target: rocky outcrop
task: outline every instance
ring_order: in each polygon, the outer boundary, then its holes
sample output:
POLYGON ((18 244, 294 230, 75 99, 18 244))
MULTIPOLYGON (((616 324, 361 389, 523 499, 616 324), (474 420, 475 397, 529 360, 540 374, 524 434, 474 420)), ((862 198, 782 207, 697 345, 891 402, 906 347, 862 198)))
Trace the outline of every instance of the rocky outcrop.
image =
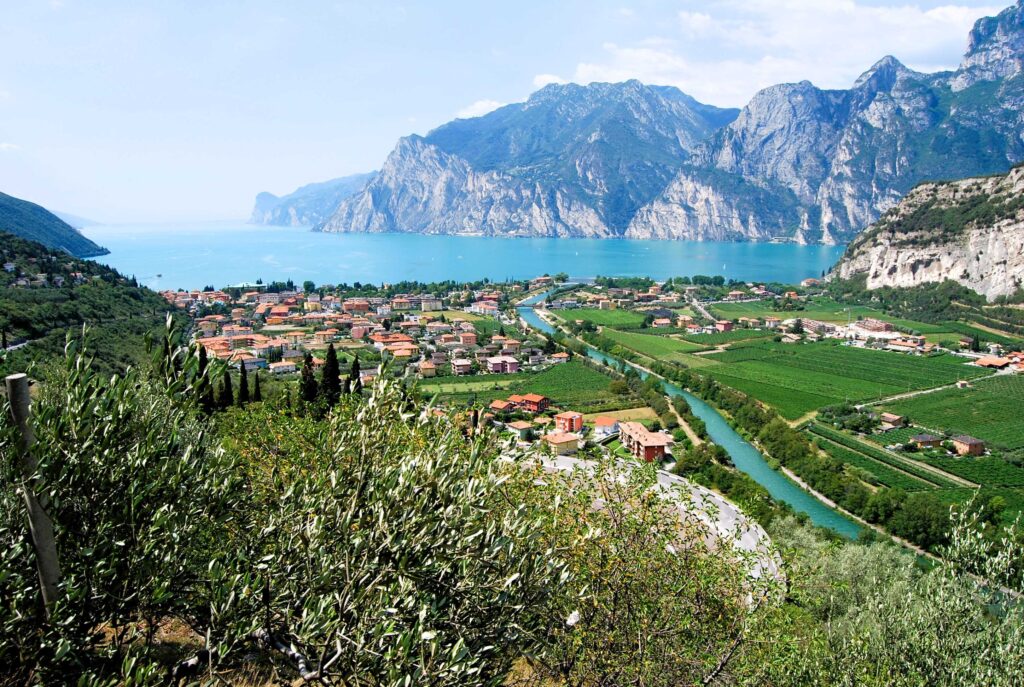
POLYGON ((315 226, 329 219, 337 209, 341 201, 360 191, 375 176, 374 172, 343 177, 323 182, 308 184, 287 195, 279 197, 271 193, 263 192, 257 195, 250 221, 255 224, 264 224, 284 226, 315 226))
POLYGON ((1013 294, 1024 285, 1024 165, 1000 176, 973 178, 952 182, 922 184, 910 192, 903 201, 853 242, 833 272, 834 277, 848 279, 864 275, 868 288, 889 287, 908 287, 951 279, 992 299, 998 296, 1013 294))
POLYGON ((329 232, 410 232, 414 233, 519 236, 606 237, 610 232, 591 207, 571 198, 567 192, 516 178, 496 171, 477 171, 465 160, 445 152, 420 137, 413 136, 401 139, 375 179, 359 194, 342 203, 337 213, 319 229, 329 232))
POLYGON ((984 18, 976 23, 970 35, 968 51, 963 60, 957 74, 949 81, 953 91, 961 91, 979 82, 1011 78, 1020 74, 1024 69, 1024 0, 1018 0, 1016 5, 1005 10, 997 16, 984 18))

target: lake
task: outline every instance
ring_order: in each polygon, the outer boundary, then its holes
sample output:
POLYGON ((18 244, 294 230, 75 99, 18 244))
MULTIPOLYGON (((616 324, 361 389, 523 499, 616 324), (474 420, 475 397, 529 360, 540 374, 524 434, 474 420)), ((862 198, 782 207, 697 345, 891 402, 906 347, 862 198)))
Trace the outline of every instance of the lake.
POLYGON ((301 228, 263 226, 240 223, 219 222, 93 226, 83 229, 84 234, 112 252, 97 259, 155 289, 218 287, 257 280, 311 280, 317 283, 392 282, 405 279, 424 281, 489 279, 499 281, 565 272, 575 277, 612 276, 649 276, 656 278, 698 274, 717 275, 748 281, 794 283, 830 268, 842 254, 842 247, 762 243, 430 236, 417 234, 321 234, 301 228))

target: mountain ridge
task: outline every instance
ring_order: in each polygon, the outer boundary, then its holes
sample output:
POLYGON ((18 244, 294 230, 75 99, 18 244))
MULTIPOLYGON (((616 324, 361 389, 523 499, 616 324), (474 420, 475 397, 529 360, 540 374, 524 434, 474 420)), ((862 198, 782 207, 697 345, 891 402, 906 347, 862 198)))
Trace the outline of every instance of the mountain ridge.
POLYGON ((110 253, 107 249, 98 245, 83 235, 79 231, 50 211, 35 203, 2 193, 0 193, 0 231, 5 231, 24 239, 37 242, 48 248, 63 251, 77 258, 85 258, 101 256, 110 253))
POLYGON ((1024 2, 1019 1, 996 16, 977 20, 962 65, 954 72, 919 73, 887 55, 866 70, 849 89, 822 89, 807 81, 772 86, 760 91, 739 111, 708 106, 672 87, 647 85, 637 82, 547 85, 521 103, 505 106, 479 118, 453 120, 419 137, 404 137, 384 163, 389 170, 340 203, 334 213, 314 229, 327 232, 382 231, 527 236, 613 237, 712 240, 785 240, 803 243, 845 243, 881 216, 919 181, 1003 172, 1024 158, 1024 120, 1024 2))
POLYGON ((313 226, 321 223, 330 217, 342 200, 359 191, 375 176, 376 171, 340 177, 326 181, 309 183, 288 194, 280 196, 267 192, 257 194, 250 219, 250 223, 286 226, 313 226))

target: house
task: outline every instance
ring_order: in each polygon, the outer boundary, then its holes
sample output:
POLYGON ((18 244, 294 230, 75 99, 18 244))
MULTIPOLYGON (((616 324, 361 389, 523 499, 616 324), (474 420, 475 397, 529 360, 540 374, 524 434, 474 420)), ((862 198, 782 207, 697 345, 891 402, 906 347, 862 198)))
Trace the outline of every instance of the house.
POLYGON ((572 411, 565 411, 554 416, 556 427, 559 431, 567 433, 578 432, 582 430, 583 424, 583 414, 572 411))
POLYGON ((271 374, 284 374, 295 373, 297 369, 295 363, 290 361, 281 361, 268 364, 271 374))
POLYGON ((517 434, 520 440, 525 440, 529 438, 529 433, 533 427, 532 423, 524 421, 514 421, 516 422, 507 423, 506 426, 509 430, 517 434))
POLYGON ((578 449, 579 439, 579 435, 558 431, 543 435, 542 439, 551 449, 555 455, 567 455, 575 453, 578 449))
POLYGON ((715 322, 715 329, 719 332, 729 332, 733 330, 733 322, 726 320, 720 320, 715 322))
POLYGON ((620 422, 619 427, 619 434, 621 443, 635 458, 649 462, 662 459, 665 455, 669 440, 665 434, 649 431, 643 424, 636 422, 620 422))
POLYGON ((452 371, 454 375, 467 375, 472 373, 472 363, 470 360, 462 358, 459 358, 452 360, 451 365, 452 371))
POLYGON ((502 355, 486 358, 486 365, 489 372, 496 373, 515 373, 519 371, 519 361, 515 358, 510 356, 502 355))
POLYGON ((744 298, 748 295, 745 292, 737 290, 733 290, 728 293, 726 297, 727 300, 739 300, 744 298))
POLYGON ((430 312, 441 311, 443 308, 443 304, 441 299, 434 297, 423 297, 420 302, 420 309, 424 312, 430 312))
POLYGON ((936 436, 928 434, 918 434, 920 435, 915 435, 910 438, 910 442, 919 448, 933 448, 941 445, 942 439, 936 436))
POLYGON ((985 450, 985 444, 982 440, 966 435, 960 435, 952 438, 953 447, 958 456, 962 456, 969 455, 976 456, 984 454, 985 450))
POLYGON ((809 288, 814 286, 818 286, 820 284, 820 280, 815 278, 808 278, 800 281, 800 286, 804 288, 809 288))
POLYGON ((782 321, 780 318, 773 316, 766 316, 764 319, 764 326, 769 329, 776 329, 781 325, 782 321))
POLYGON ((904 425, 904 417, 891 413, 883 412, 880 416, 882 430, 887 430, 905 426, 904 425))
POLYGON ((1006 358, 991 356, 985 356, 976 360, 975 365, 986 368, 1002 370, 1009 366, 1013 362, 1010 358, 1006 358))
POLYGON ((668 318, 658 318, 653 320, 652 327, 657 328, 667 328, 672 326, 672 321, 668 318))
POLYGON ((594 419, 594 433, 596 438, 604 438, 619 431, 619 423, 616 418, 607 416, 600 416, 594 419))
POLYGON ((425 378, 436 376, 437 365, 430 360, 424 360, 419 363, 418 368, 420 375, 425 378))
POLYGON ((542 395, 536 394, 526 394, 521 397, 522 399, 521 406, 526 410, 533 413, 543 412, 550 404, 550 399, 542 395))
POLYGON ((568 353, 564 352, 560 352, 550 355, 548 358, 551 363, 561 363, 568 362, 570 357, 568 353))
POLYGON ((512 402, 504 400, 494 400, 489 405, 489 409, 498 413, 504 413, 509 412, 514 409, 515 406, 512 402))
POLYGON ((458 336, 459 343, 464 346, 475 346, 477 343, 477 334, 474 332, 461 332, 458 336))
POLYGON ((682 329, 688 327, 693 321, 693 317, 686 315, 679 315, 676 319, 676 327, 682 329))

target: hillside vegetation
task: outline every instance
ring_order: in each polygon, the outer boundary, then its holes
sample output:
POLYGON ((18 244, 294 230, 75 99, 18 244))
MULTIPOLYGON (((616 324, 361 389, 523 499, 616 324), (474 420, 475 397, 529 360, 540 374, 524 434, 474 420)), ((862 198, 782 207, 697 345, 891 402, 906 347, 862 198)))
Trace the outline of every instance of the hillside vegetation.
POLYGON ((84 236, 76 229, 39 205, 1 193, 0 194, 0 232, 7 232, 21 238, 38 242, 49 248, 58 250, 80 258, 100 256, 109 252, 84 236))

